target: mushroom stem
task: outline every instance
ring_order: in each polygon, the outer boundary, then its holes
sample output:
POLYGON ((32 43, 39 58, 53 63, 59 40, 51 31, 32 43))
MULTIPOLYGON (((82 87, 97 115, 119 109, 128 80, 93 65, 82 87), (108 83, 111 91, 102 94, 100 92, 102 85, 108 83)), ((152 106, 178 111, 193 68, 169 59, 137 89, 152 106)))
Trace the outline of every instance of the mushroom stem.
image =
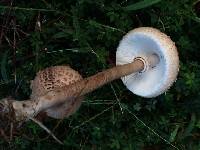
POLYGON ((159 62, 156 55, 151 55, 148 59, 144 61, 144 59, 137 58, 131 63, 123 65, 119 65, 115 67, 106 70, 98 73, 97 74, 74 83, 48 92, 42 96, 39 97, 35 100, 18 101, 14 100, 10 101, 9 99, 6 99, 0 103, 0 109, 3 105, 5 109, 6 108, 10 108, 10 103, 15 113, 15 119, 19 121, 22 120, 30 118, 35 116, 40 112, 52 107, 56 106, 60 104, 64 104, 65 102, 69 102, 69 107, 75 111, 77 108, 73 107, 74 105, 77 101, 76 99, 88 93, 93 91, 98 88, 114 80, 130 74, 142 71, 145 67, 145 65, 149 65, 149 67, 153 67, 159 62))
POLYGON ((159 62, 160 60, 158 55, 154 53, 155 54, 150 55, 147 60, 149 64, 150 69, 151 68, 154 68, 159 62))
POLYGON ((93 91, 98 88, 114 80, 130 74, 136 72, 142 71, 144 67, 144 63, 143 61, 139 59, 136 59, 131 63, 123 65, 119 65, 110 69, 108 69, 97 74, 79 81, 67 86, 51 91, 47 93, 43 96, 39 97, 39 102, 43 103, 38 105, 39 106, 43 106, 38 109, 42 110, 46 109, 64 102, 68 100, 65 99, 74 99, 74 98, 82 96, 88 93, 93 91))
POLYGON ((152 68, 156 66, 159 62, 159 58, 156 54, 152 54, 147 58, 146 63, 143 60, 135 58, 133 62, 128 64, 123 65, 119 65, 115 67, 106 70, 98 73, 97 74, 79 81, 64 87, 51 91, 47 93, 43 96, 38 99, 41 99, 40 102, 47 102, 45 105, 43 104, 39 105, 47 108, 51 107, 57 104, 62 103, 66 101, 66 99, 70 99, 82 96, 93 91, 102 86, 116 79, 118 79, 127 75, 138 72, 142 71, 145 67, 145 65, 150 65, 146 68, 152 68), (48 102, 51 101, 50 103, 48 102))

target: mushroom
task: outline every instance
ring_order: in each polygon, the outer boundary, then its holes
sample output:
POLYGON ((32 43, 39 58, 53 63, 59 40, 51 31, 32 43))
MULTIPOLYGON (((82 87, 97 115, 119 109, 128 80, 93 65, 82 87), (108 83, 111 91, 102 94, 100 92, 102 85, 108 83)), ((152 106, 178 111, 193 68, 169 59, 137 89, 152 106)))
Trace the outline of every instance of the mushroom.
MULTIPOLYGON (((79 73, 68 66, 52 66, 54 67, 50 67, 38 72, 35 78, 31 83, 31 85, 32 93, 30 97, 34 100, 37 101, 37 98, 52 90, 66 86, 71 84, 77 81, 82 80, 82 76, 79 73)), ((76 103, 73 103, 73 100, 68 100, 65 102, 52 107, 44 111, 45 113, 46 111, 47 116, 57 119, 61 119, 67 117, 71 114, 78 109, 81 103, 82 97, 79 97, 76 99, 76 103)))
POLYGON ((168 36, 156 29, 147 27, 143 27, 132 30, 128 33, 121 41, 117 49, 116 58, 116 64, 119 65, 130 63, 135 59, 139 58, 143 61, 144 65, 144 70, 138 73, 133 73, 129 75, 121 78, 123 82, 127 88, 135 94, 143 97, 150 98, 155 97, 161 94, 167 90, 172 84, 175 80, 177 76, 179 67, 179 60, 177 50, 175 44, 168 36), (156 65, 151 67, 151 61, 155 61, 156 65), (153 56, 151 55, 156 55, 153 60, 148 56, 153 56))
POLYGON ((117 66, 98 73, 90 77, 82 79, 80 75, 75 71, 68 67, 64 66, 51 67, 38 73, 36 78, 32 83, 32 88, 33 92, 31 96, 31 100, 21 101, 17 101, 13 100, 12 102, 5 100, 0 103, 14 110, 16 120, 21 120, 36 116, 39 112, 44 111, 50 116, 56 118, 62 118, 70 115, 77 110, 80 105, 82 99, 80 97, 116 79, 122 78, 123 83, 134 93, 141 96, 151 98, 160 95, 168 89, 176 79, 178 73, 179 63, 178 55, 176 47, 174 43, 168 36, 156 29, 148 27, 142 27, 133 30, 124 36, 117 49, 116 62, 117 66), (73 73, 77 77, 70 78, 69 73, 73 73), (52 114, 56 112, 58 113, 56 115, 52 114))

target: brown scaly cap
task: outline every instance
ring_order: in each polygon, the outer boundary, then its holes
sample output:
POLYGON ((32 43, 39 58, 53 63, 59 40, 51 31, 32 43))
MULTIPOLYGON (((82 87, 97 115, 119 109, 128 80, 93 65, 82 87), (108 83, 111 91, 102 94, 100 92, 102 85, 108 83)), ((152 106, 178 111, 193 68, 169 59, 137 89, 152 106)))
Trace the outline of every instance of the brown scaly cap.
MULTIPOLYGON (((54 67, 50 67, 38 72, 34 80, 32 81, 31 86, 32 91, 31 98, 33 100, 37 100, 37 98, 41 96, 46 94, 48 92, 61 87, 66 86, 82 79, 81 75, 79 73, 68 66, 52 66, 54 67)), ((64 104, 62 104, 49 108, 46 110, 44 111, 46 112, 48 116, 58 119, 60 119, 68 116, 78 109, 81 103, 81 98, 76 98, 78 99, 71 99, 67 100, 64 104)))

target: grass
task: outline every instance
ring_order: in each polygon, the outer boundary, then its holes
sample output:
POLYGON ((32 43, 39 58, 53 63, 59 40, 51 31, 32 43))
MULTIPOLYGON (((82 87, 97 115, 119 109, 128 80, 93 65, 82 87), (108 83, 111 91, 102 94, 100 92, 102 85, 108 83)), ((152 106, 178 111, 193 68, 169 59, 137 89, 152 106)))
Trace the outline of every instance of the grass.
POLYGON ((69 1, 60 0, 55 2, 42 0, 37 2, 13 1, 0 1, 0 61, 1 65, 0 86, 0 94, 1 98, 9 96, 22 100, 28 98, 31 92, 29 86, 37 71, 46 67, 54 65, 68 64, 77 71, 84 77, 90 76, 102 70, 115 65, 115 53, 119 42, 125 33, 134 28, 141 26, 151 26, 157 28, 166 33, 171 37, 178 47, 180 59, 180 72, 177 81, 171 89, 164 94, 154 99, 145 99, 134 95, 126 89, 120 80, 115 81, 85 96, 84 102, 78 112, 68 118, 63 120, 46 119, 42 121, 65 145, 60 145, 43 130, 39 126, 32 122, 25 124, 19 129, 13 132, 12 141, 9 141, 9 133, 5 133, 8 137, 8 141, 5 140, 5 136, 1 135, 0 144, 1 149, 25 149, 29 148, 34 149, 91 149, 96 150, 107 149, 138 150, 142 149, 146 150, 153 149, 188 149, 200 149, 199 134, 200 127, 199 124, 200 97, 199 92, 200 79, 199 62, 200 51, 199 42, 200 42, 199 35, 200 30, 199 19, 200 12, 197 0, 185 0, 181 1, 169 0, 154 1, 144 0, 133 1, 115 0, 110 1, 102 0, 93 1, 91 0, 67 0, 69 1))

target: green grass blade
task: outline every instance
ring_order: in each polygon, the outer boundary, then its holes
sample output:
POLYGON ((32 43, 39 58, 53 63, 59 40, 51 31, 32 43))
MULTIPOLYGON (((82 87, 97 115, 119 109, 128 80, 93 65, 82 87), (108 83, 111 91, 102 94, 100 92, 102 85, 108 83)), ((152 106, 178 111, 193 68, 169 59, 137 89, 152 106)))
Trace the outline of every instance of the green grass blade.
POLYGON ((2 57, 1 64, 1 73, 3 80, 3 81, 7 82, 8 80, 7 72, 6 68, 8 53, 8 51, 4 53, 2 57))
POLYGON ((174 142, 178 132, 178 130, 180 127, 180 125, 176 125, 176 127, 172 133, 171 134, 169 140, 170 142, 174 142))
POLYGON ((126 7, 123 8, 128 11, 132 11, 141 9, 146 8, 153 5, 158 3, 162 1, 160 0, 142 0, 144 1, 140 1, 134 4, 130 5, 126 7))
POLYGON ((192 135, 192 130, 194 129, 196 121, 196 115, 193 113, 191 117, 191 118, 190 122, 188 126, 185 130, 185 131, 182 136, 181 139, 183 139, 187 137, 192 135))

